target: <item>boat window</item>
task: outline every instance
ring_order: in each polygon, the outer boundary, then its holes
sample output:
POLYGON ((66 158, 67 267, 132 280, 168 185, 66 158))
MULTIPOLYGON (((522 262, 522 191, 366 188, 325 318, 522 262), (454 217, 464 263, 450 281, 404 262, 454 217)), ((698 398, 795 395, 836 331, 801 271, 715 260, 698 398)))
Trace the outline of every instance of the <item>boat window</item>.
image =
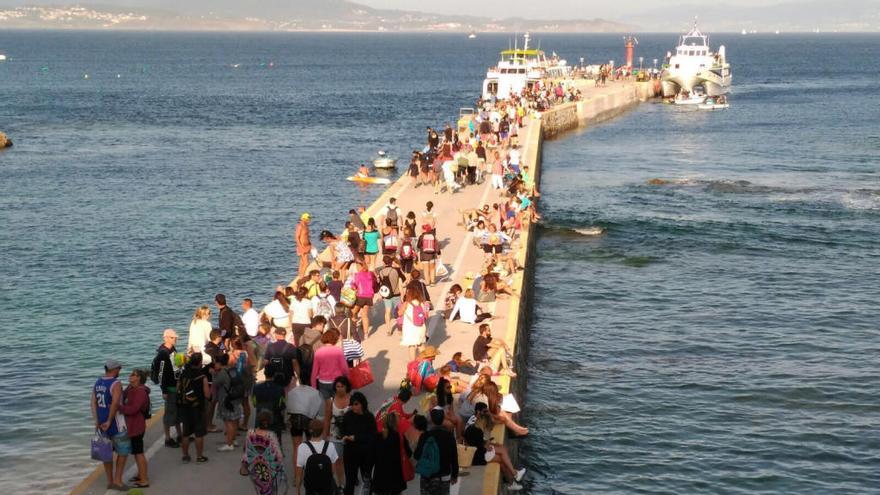
POLYGON ((519 71, 520 74, 526 74, 526 72, 527 72, 525 68, 521 69, 519 71))
POLYGON ((677 69, 680 68, 680 64, 675 64, 675 68, 677 69))

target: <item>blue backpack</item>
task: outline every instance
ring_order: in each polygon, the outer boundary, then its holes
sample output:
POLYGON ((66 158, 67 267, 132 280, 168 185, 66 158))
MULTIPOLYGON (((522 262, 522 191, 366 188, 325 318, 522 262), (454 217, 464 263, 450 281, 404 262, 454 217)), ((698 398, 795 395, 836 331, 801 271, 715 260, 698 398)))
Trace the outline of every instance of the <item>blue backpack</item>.
POLYGON ((428 436, 422 449, 421 456, 418 461, 415 468, 416 473, 425 478, 430 477, 436 474, 440 471, 440 456, 439 447, 434 436, 428 436))

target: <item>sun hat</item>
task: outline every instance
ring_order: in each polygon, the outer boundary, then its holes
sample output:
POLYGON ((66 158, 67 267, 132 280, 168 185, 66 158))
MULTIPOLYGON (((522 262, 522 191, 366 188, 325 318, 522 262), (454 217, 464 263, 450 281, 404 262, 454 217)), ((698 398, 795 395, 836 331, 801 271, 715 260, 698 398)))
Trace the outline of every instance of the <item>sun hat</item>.
POLYGON ((419 357, 424 359, 436 357, 439 353, 435 346, 427 345, 422 351, 419 355, 419 357))
POLYGON ((309 213, 303 213, 300 218, 303 220, 307 221, 310 220, 311 216, 309 213))

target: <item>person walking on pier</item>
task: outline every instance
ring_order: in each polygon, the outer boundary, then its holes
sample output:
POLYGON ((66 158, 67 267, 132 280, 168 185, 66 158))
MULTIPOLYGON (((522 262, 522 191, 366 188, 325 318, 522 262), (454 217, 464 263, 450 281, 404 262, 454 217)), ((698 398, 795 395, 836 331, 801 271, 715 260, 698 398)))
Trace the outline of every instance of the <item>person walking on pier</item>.
POLYGON ((413 457, 417 460, 416 471, 421 475, 420 484, 420 494, 425 495, 449 495, 451 485, 458 483, 459 469, 456 442, 452 433, 443 427, 445 416, 443 409, 438 407, 430 411, 431 428, 420 437, 413 457), (433 463, 427 459, 436 459, 433 463))
POLYGON ((296 249, 299 260, 297 278, 303 277, 306 273, 309 262, 308 260, 312 247, 309 236, 309 226, 311 217, 309 213, 303 213, 297 226, 295 234, 296 249))
POLYGON ((436 236, 435 231, 431 225, 427 224, 422 226, 423 232, 418 239, 419 257, 422 271, 425 275, 425 282, 428 286, 432 286, 436 280, 436 261, 437 257, 440 253, 436 236))
POLYGON ((377 429, 374 415, 369 411, 367 399, 362 392, 354 392, 351 396, 349 410, 344 414, 342 424, 342 439, 345 443, 343 458, 345 473, 345 495, 353 495, 359 474, 364 485, 362 493, 370 493, 371 479, 373 465, 375 442, 377 429))

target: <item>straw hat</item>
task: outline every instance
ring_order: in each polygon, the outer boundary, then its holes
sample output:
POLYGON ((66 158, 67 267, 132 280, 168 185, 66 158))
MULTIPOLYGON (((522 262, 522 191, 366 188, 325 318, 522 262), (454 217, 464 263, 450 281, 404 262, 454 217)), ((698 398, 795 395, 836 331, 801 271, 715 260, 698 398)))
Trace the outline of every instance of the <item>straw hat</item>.
POLYGON ((435 346, 427 345, 418 356, 422 359, 426 359, 436 357, 439 353, 435 346))

